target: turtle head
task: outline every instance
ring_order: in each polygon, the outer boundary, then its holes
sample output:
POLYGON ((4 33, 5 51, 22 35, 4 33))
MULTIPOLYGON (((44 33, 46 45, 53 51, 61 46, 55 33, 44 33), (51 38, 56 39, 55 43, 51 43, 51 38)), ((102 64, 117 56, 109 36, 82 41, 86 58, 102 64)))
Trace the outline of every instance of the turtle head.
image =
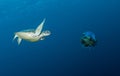
POLYGON ((39 35, 42 37, 48 36, 52 33, 48 30, 44 31, 39 35))

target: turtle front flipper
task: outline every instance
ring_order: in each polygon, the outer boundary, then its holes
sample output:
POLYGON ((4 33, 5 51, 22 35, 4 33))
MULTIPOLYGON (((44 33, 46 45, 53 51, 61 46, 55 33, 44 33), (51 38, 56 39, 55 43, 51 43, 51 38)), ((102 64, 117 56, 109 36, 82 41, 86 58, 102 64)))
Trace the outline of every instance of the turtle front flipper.
POLYGON ((36 29, 35 31, 35 35, 39 35, 41 33, 43 26, 45 22, 45 18, 41 23, 36 29))

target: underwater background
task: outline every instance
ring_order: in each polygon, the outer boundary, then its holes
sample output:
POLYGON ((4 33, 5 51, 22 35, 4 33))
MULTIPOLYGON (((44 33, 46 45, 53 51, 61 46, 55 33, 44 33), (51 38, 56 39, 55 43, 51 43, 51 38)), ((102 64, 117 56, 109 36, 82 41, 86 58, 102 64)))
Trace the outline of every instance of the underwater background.
POLYGON ((0 76, 120 76, 120 1, 118 0, 0 0, 0 35, 0 76), (51 35, 45 38, 45 40, 36 42, 34 43, 28 42, 23 40, 20 45, 17 44, 17 40, 13 40, 14 34, 15 32, 31 28, 35 28, 41 23, 44 18, 46 18, 46 21, 43 30, 49 30, 51 31, 51 35), (95 33, 97 41, 98 41, 96 47, 86 48, 81 45, 80 39, 82 35, 82 33, 87 31, 91 31, 95 33))

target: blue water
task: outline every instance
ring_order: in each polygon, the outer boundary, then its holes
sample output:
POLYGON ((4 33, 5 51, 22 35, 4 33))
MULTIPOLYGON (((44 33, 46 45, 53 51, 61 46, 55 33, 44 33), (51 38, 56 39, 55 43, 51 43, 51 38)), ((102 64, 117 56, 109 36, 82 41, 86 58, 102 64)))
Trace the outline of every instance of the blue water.
POLYGON ((120 20, 120 1, 118 0, 0 0, 0 35, 0 76, 120 76, 120 20), (33 43, 28 42, 26 41, 22 41, 20 46, 17 45, 17 41, 12 41, 15 32, 31 28, 36 28, 39 24, 46 17, 46 21, 43 30, 50 30, 52 34, 49 36, 45 38, 45 40, 33 43), (81 46, 80 40, 82 33, 87 31, 91 31, 95 33, 97 41, 98 41, 97 45, 93 48, 85 48, 81 46))

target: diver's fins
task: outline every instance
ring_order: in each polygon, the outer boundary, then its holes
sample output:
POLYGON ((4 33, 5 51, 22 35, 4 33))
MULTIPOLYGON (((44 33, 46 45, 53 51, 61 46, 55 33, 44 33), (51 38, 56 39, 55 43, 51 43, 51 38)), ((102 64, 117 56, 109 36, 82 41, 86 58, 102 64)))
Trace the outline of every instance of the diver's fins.
POLYGON ((17 39, 18 45, 20 45, 20 44, 22 40, 22 39, 18 37, 18 41, 17 39))
POLYGON ((43 26, 45 22, 45 18, 41 23, 36 29, 35 31, 35 35, 39 35, 41 33, 43 26))

